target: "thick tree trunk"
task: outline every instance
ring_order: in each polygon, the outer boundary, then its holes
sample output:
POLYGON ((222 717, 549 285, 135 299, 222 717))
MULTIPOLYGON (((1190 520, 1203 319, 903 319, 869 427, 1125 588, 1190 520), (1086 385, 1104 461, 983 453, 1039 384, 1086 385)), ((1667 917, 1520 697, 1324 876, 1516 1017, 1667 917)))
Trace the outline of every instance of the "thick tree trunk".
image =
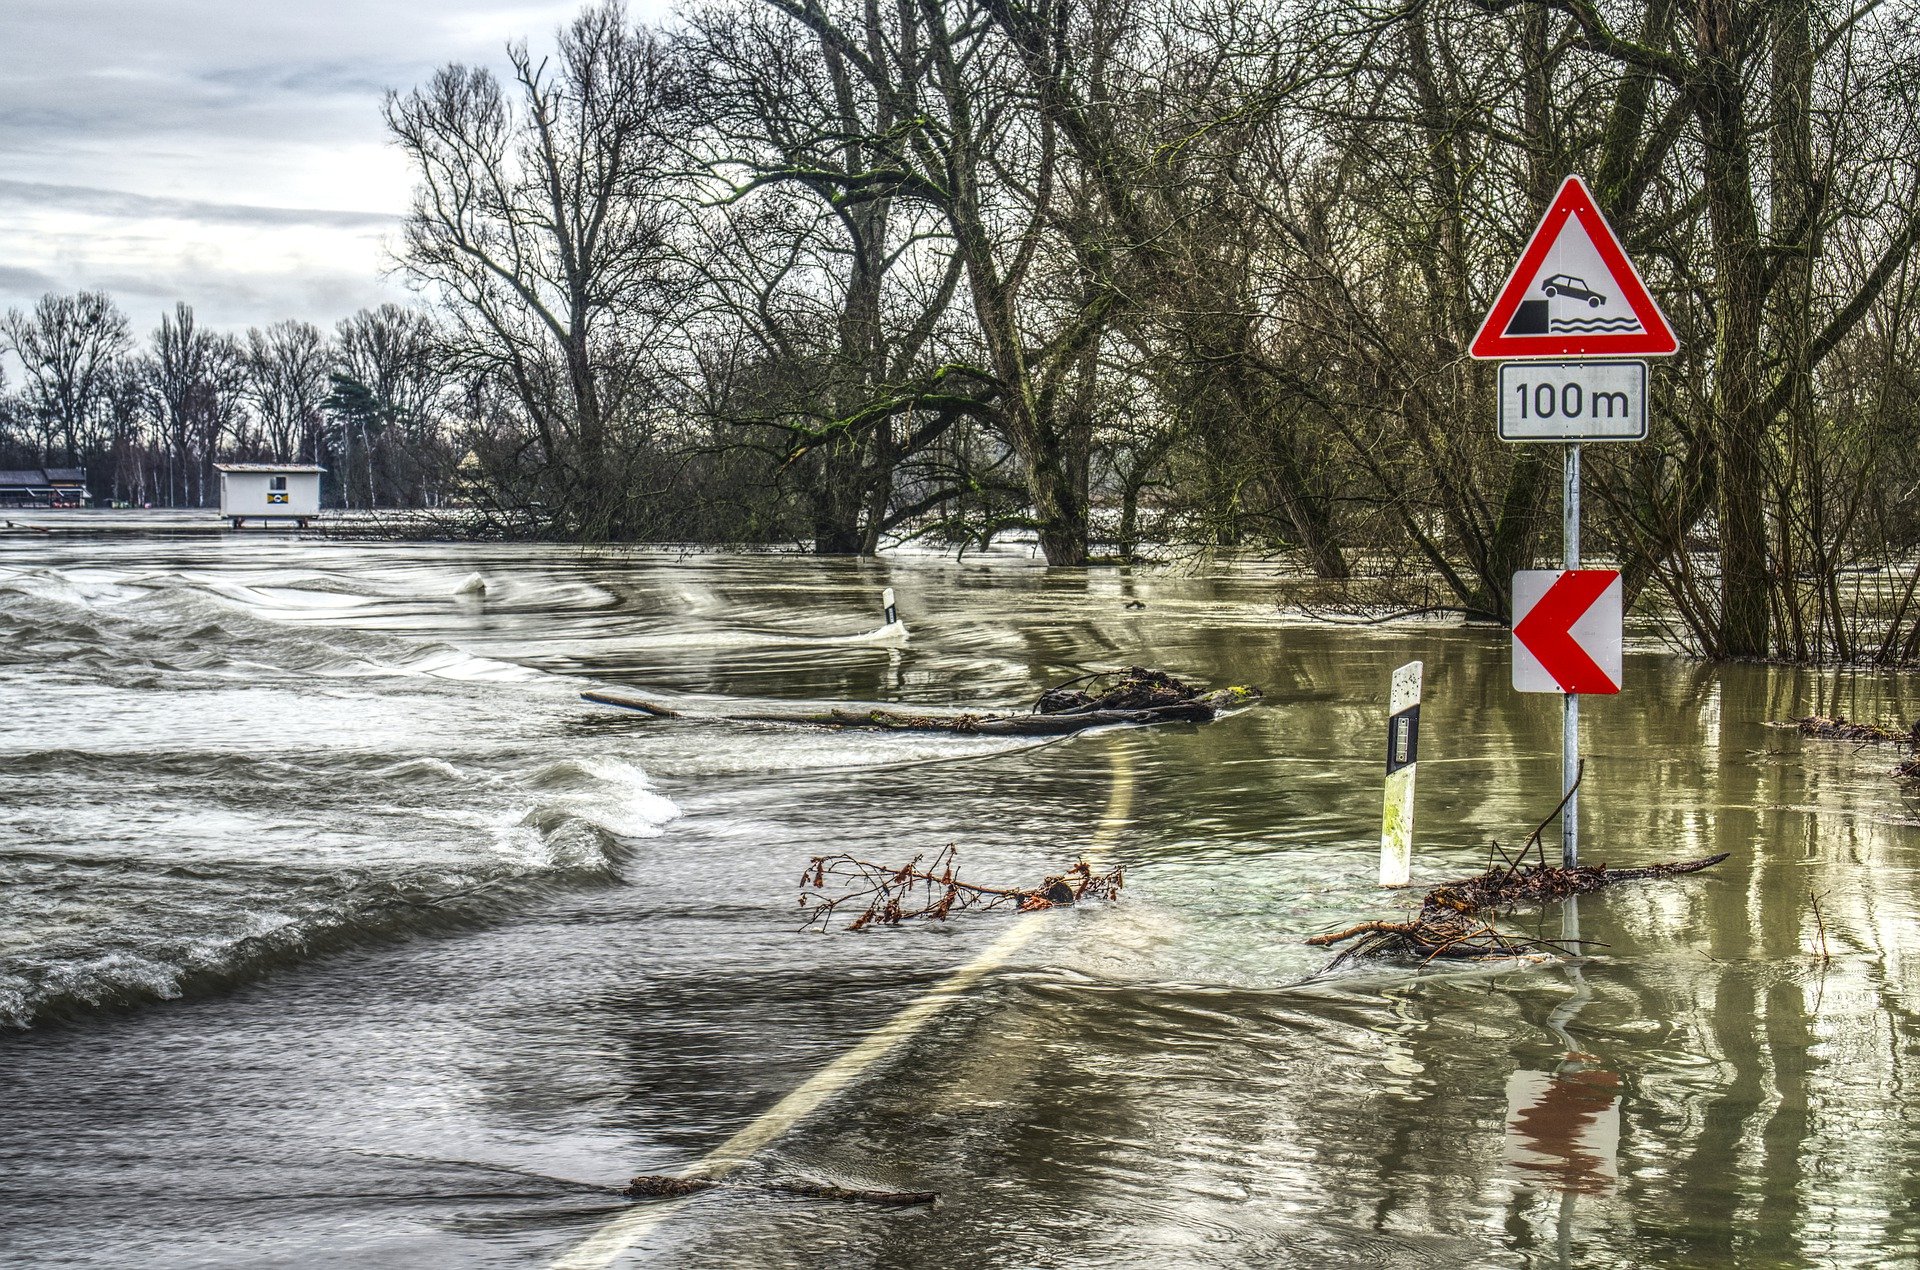
POLYGON ((1713 409, 1719 478, 1717 505, 1722 574, 1721 653, 1731 657, 1764 657, 1771 651, 1771 582, 1768 565, 1766 440, 1768 425, 1759 388, 1762 319, 1766 298, 1766 268, 1752 186, 1752 141, 1747 125, 1738 51, 1748 32, 1741 28, 1734 0, 1698 0, 1696 32, 1702 69, 1697 98, 1703 145, 1703 175, 1721 292, 1715 339, 1713 409))

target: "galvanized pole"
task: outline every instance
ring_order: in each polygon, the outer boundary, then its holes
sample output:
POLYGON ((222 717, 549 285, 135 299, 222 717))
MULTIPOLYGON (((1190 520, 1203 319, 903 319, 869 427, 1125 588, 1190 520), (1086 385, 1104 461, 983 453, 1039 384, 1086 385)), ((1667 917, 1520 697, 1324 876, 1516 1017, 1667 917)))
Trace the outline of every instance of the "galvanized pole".
MULTIPOLYGON (((1563 695, 1563 781, 1562 842, 1563 864, 1570 869, 1578 865, 1578 795, 1575 787, 1580 771, 1578 736, 1579 696, 1570 692, 1563 695)), ((1563 478, 1563 509, 1564 569, 1579 570, 1581 563, 1580 540, 1580 444, 1572 443, 1565 447, 1563 478)))

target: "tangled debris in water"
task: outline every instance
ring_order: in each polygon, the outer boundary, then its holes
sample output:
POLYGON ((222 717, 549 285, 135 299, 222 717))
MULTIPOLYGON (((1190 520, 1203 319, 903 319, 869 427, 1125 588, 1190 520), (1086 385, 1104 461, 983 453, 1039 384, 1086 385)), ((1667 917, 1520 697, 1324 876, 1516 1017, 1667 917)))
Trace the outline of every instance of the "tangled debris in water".
POLYGON ((1086 900, 1116 900, 1124 880, 1120 867, 1097 875, 1084 859, 1060 875, 1048 877, 1033 888, 997 888, 964 881, 955 876, 956 850, 950 843, 925 864, 918 854, 904 866, 885 865, 842 854, 812 858, 802 876, 799 905, 806 914, 806 925, 826 929, 834 916, 862 907, 862 911, 846 925, 855 932, 873 925, 896 925, 909 920, 944 920, 951 912, 1011 906, 1024 913, 1071 905, 1086 900), (830 883, 838 893, 828 894, 830 883))
POLYGON ((1892 768, 1892 776, 1900 780, 1920 779, 1920 721, 1905 730, 1847 720, 1842 716, 1809 715, 1794 719, 1793 724, 1802 735, 1819 739, 1868 744, 1890 744, 1907 748, 1911 752, 1892 768))
POLYGON ((1162 670, 1134 666, 1118 671, 1097 671, 1068 680, 1047 689, 1036 701, 1032 712, 1045 715, 1124 711, 1162 710, 1197 703, 1224 710, 1260 698, 1259 689, 1240 685, 1205 693, 1162 670))
POLYGON ((1481 914, 1509 911, 1524 904, 1541 904, 1599 890, 1618 882, 1678 876, 1697 872, 1727 859, 1725 852, 1697 860, 1620 869, 1592 866, 1549 865, 1546 861, 1541 834, 1561 813, 1579 783, 1577 779, 1558 807, 1535 829, 1518 852, 1509 856, 1495 841, 1491 850, 1501 858, 1478 875, 1438 885, 1426 893, 1418 910, 1407 921, 1365 921, 1342 931, 1311 937, 1305 942, 1312 946, 1328 946, 1359 939, 1329 962, 1322 974, 1362 957, 1430 962, 1437 959, 1496 959, 1564 953, 1584 942, 1520 936, 1502 932, 1481 914))
POLYGON ((1920 743, 1920 723, 1904 730, 1847 720, 1844 716, 1828 716, 1810 715, 1794 719, 1794 726, 1804 735, 1821 739, 1880 744, 1895 744, 1913 746, 1920 743))
POLYGON ((1326 946, 1363 936, 1361 942, 1343 951, 1326 969, 1366 956, 1422 960, 1504 958, 1567 951, 1571 941, 1515 936, 1504 933, 1478 915, 1490 911, 1507 911, 1524 904, 1538 904, 1599 890, 1622 881, 1670 877, 1697 872, 1728 858, 1725 852, 1701 859, 1624 869, 1609 869, 1603 866, 1497 865, 1476 876, 1437 886, 1424 896, 1419 911, 1407 922, 1367 921, 1340 932, 1309 938, 1308 945, 1326 946))

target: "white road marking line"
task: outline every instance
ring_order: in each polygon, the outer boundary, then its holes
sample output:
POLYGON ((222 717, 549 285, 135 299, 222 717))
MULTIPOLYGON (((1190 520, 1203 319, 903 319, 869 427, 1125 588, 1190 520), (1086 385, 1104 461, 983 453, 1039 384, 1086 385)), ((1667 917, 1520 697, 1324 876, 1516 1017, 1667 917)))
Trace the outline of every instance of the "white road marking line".
MULTIPOLYGON (((758 1152, 829 1101, 1025 946, 1041 929, 1042 913, 1023 915, 979 955, 912 1003, 850 1050, 826 1066, 681 1174, 689 1178, 720 1179, 738 1170, 758 1152)), ((680 1207, 676 1200, 659 1199, 624 1210, 552 1264, 552 1270, 605 1270, 642 1238, 665 1221, 680 1207)), ((1088 862, 1098 868, 1105 851, 1131 817, 1134 776, 1123 733, 1109 739, 1108 754, 1113 770, 1108 802, 1086 852, 1088 862)))

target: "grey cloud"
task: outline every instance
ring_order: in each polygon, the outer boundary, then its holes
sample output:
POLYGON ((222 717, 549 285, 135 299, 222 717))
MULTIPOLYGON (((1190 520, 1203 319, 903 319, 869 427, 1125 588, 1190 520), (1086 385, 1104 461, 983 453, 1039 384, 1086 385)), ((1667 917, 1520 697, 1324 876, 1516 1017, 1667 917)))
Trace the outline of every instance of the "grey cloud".
POLYGON ((351 229, 389 229, 400 219, 391 213, 307 208, 254 206, 193 199, 153 196, 103 188, 0 179, 0 204, 11 203, 43 208, 50 207, 88 214, 124 218, 167 218, 254 226, 307 225, 351 229))
MULTIPOLYGON (((404 297, 405 279, 382 273, 376 239, 396 226, 406 195, 404 168, 389 149, 379 107, 383 89, 410 89, 450 60, 500 66, 505 39, 520 35, 543 47, 584 0, 331 0, 325 5, 235 0, 0 0, 0 40, 7 66, 0 80, 0 236, 6 243, 0 274, 0 311, 48 292, 102 287, 157 315, 176 298, 192 301, 207 322, 237 327, 297 316, 326 324, 368 303, 404 297), (243 229, 252 249, 229 257, 216 246, 243 229), (361 210, 322 210, 314 203, 342 203, 361 210), (277 261, 269 242, 286 244, 277 261)), ((629 0, 636 20, 663 17, 669 0, 629 0)))
POLYGON ((53 275, 34 269, 0 265, 0 294, 22 294, 35 295, 60 289, 60 283, 53 275))

